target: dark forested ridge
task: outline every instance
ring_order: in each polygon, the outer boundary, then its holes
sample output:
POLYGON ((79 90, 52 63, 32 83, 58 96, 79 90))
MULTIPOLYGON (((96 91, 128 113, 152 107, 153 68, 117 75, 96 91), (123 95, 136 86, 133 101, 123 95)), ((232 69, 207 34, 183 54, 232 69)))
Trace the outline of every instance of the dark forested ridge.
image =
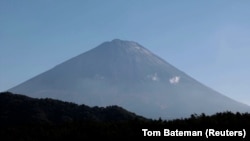
MULTIPOLYGON (((246 136, 247 138, 250 125, 250 113, 240 113, 224 112, 208 116, 204 114, 198 115, 194 114, 187 118, 171 120, 164 120, 160 118, 156 120, 144 118, 128 111, 119 106, 97 107, 91 107, 84 105, 79 105, 67 102, 45 98, 46 99, 36 99, 21 95, 5 92, 0 94, 0 137, 6 140, 23 140, 27 141, 32 140, 32 141, 39 140, 49 140, 82 139, 98 137, 112 138, 133 139, 136 137, 141 137, 145 138, 142 129, 146 129, 154 131, 160 131, 163 137, 163 129, 169 129, 175 131, 176 129, 185 131, 187 130, 192 131, 199 130, 204 132, 201 138, 205 138, 205 130, 207 129, 238 131, 246 130, 246 136)), ((237 137, 240 139, 243 137, 237 137)))
POLYGON ((35 123, 59 123, 75 121, 87 121, 85 120, 92 121, 124 121, 131 120, 137 118, 143 118, 122 108, 118 106, 108 106, 104 108, 102 107, 91 107, 84 105, 78 105, 73 103, 60 101, 61 100, 56 100, 48 98, 41 99, 31 98, 23 95, 8 93, 10 92, 0 93, 0 114, 1 112, 0 120, 0 124, 12 124, 35 123))

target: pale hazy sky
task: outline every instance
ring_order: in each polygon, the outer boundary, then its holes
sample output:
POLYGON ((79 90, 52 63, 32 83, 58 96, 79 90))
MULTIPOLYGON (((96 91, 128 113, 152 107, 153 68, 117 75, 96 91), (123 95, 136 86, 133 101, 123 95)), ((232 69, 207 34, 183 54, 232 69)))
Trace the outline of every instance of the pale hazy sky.
POLYGON ((97 46, 103 42, 112 40, 116 38, 126 40, 135 41, 147 48, 170 63, 191 76, 197 80, 221 93, 246 104, 250 105, 250 28, 250 0, 131 0, 21 0, 0 0, 0 91, 4 91, 29 79, 71 58, 97 46))

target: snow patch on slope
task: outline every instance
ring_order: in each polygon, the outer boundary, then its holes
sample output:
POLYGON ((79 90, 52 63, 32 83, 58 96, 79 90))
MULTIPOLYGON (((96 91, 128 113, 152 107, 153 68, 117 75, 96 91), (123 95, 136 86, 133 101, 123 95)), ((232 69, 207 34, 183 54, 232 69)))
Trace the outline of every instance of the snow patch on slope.
POLYGON ((179 76, 175 76, 169 79, 170 84, 178 84, 180 80, 180 77, 179 76))

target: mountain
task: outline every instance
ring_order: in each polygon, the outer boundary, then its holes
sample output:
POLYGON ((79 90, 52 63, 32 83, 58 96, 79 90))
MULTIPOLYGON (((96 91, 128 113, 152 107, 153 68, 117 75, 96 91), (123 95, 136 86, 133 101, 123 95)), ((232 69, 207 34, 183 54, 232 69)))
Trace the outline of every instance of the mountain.
POLYGON ((19 85, 8 90, 9 91, 15 93, 25 94, 32 97, 43 98, 47 97, 92 106, 99 106, 118 105, 138 114, 150 118, 164 118, 168 119, 184 117, 194 113, 201 113, 212 114, 224 111, 243 112, 250 111, 248 106, 229 98, 204 85, 173 66, 138 43, 131 41, 125 41, 116 39, 109 42, 105 42, 96 47, 69 60, 60 64, 49 70, 19 85))

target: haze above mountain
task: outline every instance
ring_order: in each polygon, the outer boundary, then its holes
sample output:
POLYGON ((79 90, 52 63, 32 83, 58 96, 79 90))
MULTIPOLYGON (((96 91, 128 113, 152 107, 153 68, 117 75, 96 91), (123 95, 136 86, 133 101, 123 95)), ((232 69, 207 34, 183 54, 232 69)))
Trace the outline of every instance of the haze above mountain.
POLYGON ((225 96, 202 84, 151 52, 141 45, 132 41, 125 41, 116 39, 109 42, 105 42, 100 45, 65 62, 60 64, 49 70, 9 90, 11 92, 28 95, 32 97, 41 98, 48 97, 66 101, 75 102, 79 104, 85 104, 91 106, 102 106, 117 105, 143 116, 150 118, 175 118, 186 117, 194 113, 202 113, 211 114, 224 111, 236 111, 243 112, 250 111, 249 107, 225 96))

